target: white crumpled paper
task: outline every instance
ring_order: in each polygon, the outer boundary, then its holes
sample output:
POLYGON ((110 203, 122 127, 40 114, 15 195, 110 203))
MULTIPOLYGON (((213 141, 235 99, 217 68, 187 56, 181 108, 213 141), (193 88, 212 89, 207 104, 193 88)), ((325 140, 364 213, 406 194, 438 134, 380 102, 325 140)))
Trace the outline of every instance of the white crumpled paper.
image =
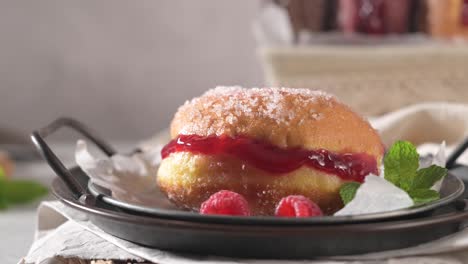
POLYGON ((85 141, 79 140, 76 145, 75 158, 76 162, 80 167, 90 178, 92 183, 105 188, 111 191, 114 198, 127 202, 142 205, 152 205, 157 204, 156 201, 160 200, 161 194, 157 186, 156 179, 157 170, 160 160, 160 153, 159 149, 150 150, 148 149, 144 152, 132 154, 131 156, 127 156, 118 154, 108 158, 98 158, 94 156, 89 152, 85 141))
MULTIPOLYGON (((81 140, 77 142, 75 157, 77 163, 90 177, 92 182, 107 189, 111 190, 113 198, 131 203, 148 206, 153 206, 161 204, 161 195, 162 195, 156 183, 156 176, 157 170, 160 160, 160 149, 146 149, 141 153, 137 153, 130 156, 126 156, 117 154, 109 158, 96 158, 89 152, 85 141, 81 140)), ((366 177, 365 181, 358 190, 354 199, 334 215, 340 216, 375 213, 396 210, 412 206, 413 202, 406 192, 396 187, 391 183, 384 179, 384 173, 382 167, 380 176, 370 175, 366 177)), ((420 168, 428 167, 433 164, 441 166, 445 166, 445 143, 443 143, 435 155, 428 155, 420 160, 420 168)), ((438 190, 441 185, 441 181, 434 185, 434 189, 438 190)))
MULTIPOLYGON (((339 211, 335 213, 335 216, 354 215, 376 213, 391 211, 406 208, 415 204, 407 193, 386 180, 384 177, 384 170, 382 167, 379 176, 371 175, 367 176, 364 182, 357 191, 354 199, 339 211)), ((427 155, 420 159, 420 168, 425 168, 434 165, 445 167, 446 161, 445 148, 446 148, 444 141, 435 155, 427 155)), ((443 178, 433 186, 433 189, 439 191, 443 180, 443 178)))
POLYGON ((365 182, 360 187, 357 191, 354 199, 350 202, 342 209, 334 214, 335 216, 354 215, 376 213, 395 210, 410 207, 414 204, 410 196, 404 191, 386 180, 382 177, 374 175, 370 175, 365 178, 365 182))

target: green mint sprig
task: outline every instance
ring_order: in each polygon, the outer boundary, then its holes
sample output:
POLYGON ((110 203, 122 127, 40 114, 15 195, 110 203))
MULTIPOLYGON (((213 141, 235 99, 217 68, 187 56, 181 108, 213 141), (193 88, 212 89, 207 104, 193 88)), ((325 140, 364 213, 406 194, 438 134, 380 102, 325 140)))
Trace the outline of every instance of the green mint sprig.
POLYGON ((397 141, 391 148, 385 157, 384 161, 385 173, 385 179, 407 192, 413 200, 415 204, 427 203, 439 199, 440 197, 439 193, 431 189, 433 185, 447 175, 448 169, 435 165, 433 165, 427 168, 419 169, 419 156, 414 145, 406 141, 397 141))
MULTIPOLYGON (((388 151, 384 159, 384 176, 386 180, 408 193, 413 200, 415 204, 421 204, 430 202, 439 199, 440 195, 437 191, 431 190, 433 185, 447 175, 448 169, 435 165, 433 165, 427 168, 419 169, 419 155, 414 145, 406 141, 397 141, 388 151)), ((340 195, 345 205, 354 198, 356 192, 360 185, 359 183, 350 182, 343 185, 340 189, 340 195)))
POLYGON ((48 193, 48 189, 42 185, 33 181, 25 180, 11 180, 7 179, 6 175, 4 170, 0 166, 0 210, 6 209, 10 206, 28 203, 35 200, 40 197, 44 196, 48 193))
POLYGON ((356 182, 347 182, 342 185, 339 192, 342 200, 345 205, 347 204, 354 199, 354 197, 357 191, 360 186, 360 183, 356 182))

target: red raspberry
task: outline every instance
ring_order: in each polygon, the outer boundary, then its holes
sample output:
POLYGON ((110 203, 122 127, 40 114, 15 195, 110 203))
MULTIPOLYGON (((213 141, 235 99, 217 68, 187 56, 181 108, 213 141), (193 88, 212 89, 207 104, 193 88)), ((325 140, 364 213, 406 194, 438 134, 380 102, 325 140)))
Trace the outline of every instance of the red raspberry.
POLYGON ((241 195, 237 193, 230 191, 226 190, 222 190, 210 196, 206 201, 202 203, 200 210, 200 214, 209 214, 232 215, 250 216, 250 211, 248 203, 245 198, 241 195))
POLYGON ((291 195, 281 199, 276 209, 275 214, 276 216, 285 217, 309 217, 322 216, 323 214, 319 206, 307 198, 301 195, 291 195))

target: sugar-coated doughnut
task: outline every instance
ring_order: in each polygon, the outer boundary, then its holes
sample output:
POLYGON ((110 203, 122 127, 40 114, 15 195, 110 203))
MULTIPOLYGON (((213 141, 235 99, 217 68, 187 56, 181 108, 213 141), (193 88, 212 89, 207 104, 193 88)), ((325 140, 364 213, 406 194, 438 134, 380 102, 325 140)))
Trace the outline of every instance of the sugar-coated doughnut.
POLYGON ((174 203, 182 207, 197 210, 202 202, 215 192, 225 189, 242 194, 248 201, 253 214, 262 215, 272 215, 276 204, 280 199, 289 195, 304 195, 319 205, 325 213, 331 214, 342 206, 338 192, 341 185, 348 180, 362 180, 362 173, 377 172, 385 149, 379 136, 366 120, 331 95, 324 92, 305 89, 279 88, 261 88, 219 87, 208 91, 199 97, 187 102, 179 108, 171 124, 170 131, 173 140, 163 150, 163 158, 157 176, 158 185, 174 203))

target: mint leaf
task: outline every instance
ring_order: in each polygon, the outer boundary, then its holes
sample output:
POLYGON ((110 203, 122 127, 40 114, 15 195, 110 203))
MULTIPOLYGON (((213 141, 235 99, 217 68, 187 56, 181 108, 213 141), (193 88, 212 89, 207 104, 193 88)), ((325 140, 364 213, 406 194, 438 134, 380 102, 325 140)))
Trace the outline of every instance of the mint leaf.
POLYGON ((389 181, 398 187, 408 192, 411 188, 419 165, 419 155, 416 149, 410 142, 404 141, 398 141, 390 148, 387 154, 384 159, 384 167, 385 179, 389 181))
POLYGON ((0 184, 4 185, 3 186, 3 193, 2 197, 7 204, 20 204, 29 202, 47 194, 48 193, 48 189, 42 185, 38 183, 32 181, 24 180, 10 180, 12 181, 3 180, 0 184))
POLYGON ((347 182, 342 185, 339 192, 342 200, 345 205, 347 204, 354 199, 355 195, 357 191, 360 186, 360 183, 356 182, 347 182))
POLYGON ((440 167, 436 165, 429 166, 431 167, 421 169, 418 171, 416 176, 411 187, 411 189, 429 189, 438 181, 447 175, 448 170, 446 168, 440 167))
POLYGON ((385 179, 394 184, 394 185, 407 192, 413 200, 415 204, 427 203, 440 198, 439 192, 429 189, 438 181, 447 175, 448 169, 434 165, 418 170, 419 164, 419 155, 415 147, 410 142, 404 141, 398 141, 390 148, 384 159, 384 167, 385 179))
POLYGON ((438 192, 434 190, 426 189, 416 189, 414 190, 413 190, 408 193, 413 200, 416 206, 417 205, 424 204, 430 202, 440 199, 440 196, 438 192))

